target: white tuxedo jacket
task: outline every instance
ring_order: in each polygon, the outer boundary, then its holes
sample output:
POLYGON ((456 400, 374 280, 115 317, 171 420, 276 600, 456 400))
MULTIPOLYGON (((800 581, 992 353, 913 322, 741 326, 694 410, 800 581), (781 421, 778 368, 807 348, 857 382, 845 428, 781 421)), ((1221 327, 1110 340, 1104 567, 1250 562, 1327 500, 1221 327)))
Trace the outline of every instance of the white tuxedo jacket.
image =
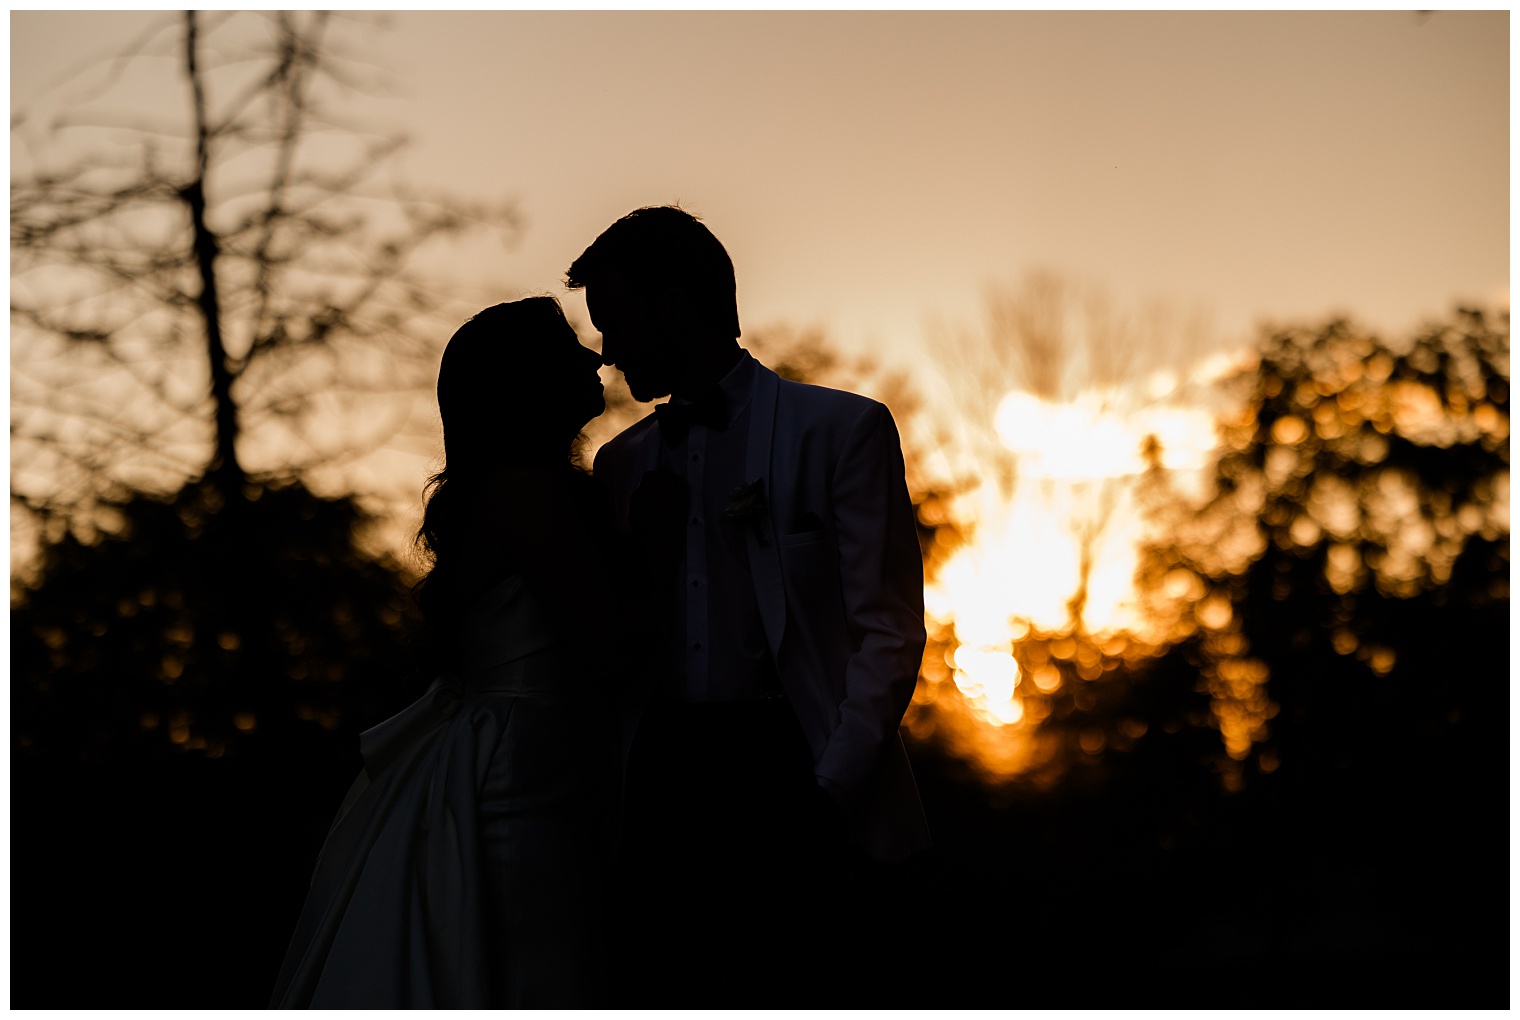
MULTIPOLYGON (((885 405, 856 394, 787 381, 757 363, 744 478, 761 484, 766 508, 758 527, 747 527, 749 561, 765 634, 780 680, 812 749, 815 773, 846 793, 849 826, 858 844, 878 860, 899 861, 931 845, 927 826, 898 728, 914 689, 925 643, 922 563, 897 429, 885 405)), ((629 499, 647 472, 659 465, 661 436, 653 414, 619 434, 598 452, 594 471, 611 489, 618 527, 627 535, 629 499)))

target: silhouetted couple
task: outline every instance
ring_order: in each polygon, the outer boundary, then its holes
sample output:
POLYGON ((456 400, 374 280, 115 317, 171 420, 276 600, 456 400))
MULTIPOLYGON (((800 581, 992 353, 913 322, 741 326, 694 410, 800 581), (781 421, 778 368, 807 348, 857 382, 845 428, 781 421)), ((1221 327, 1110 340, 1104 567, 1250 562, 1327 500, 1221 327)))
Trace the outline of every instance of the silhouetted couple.
POLYGON ((733 265, 722 245, 695 217, 672 207, 642 208, 611 225, 568 269, 603 337, 601 357, 581 346, 552 297, 489 307, 459 329, 445 351, 437 384, 447 466, 433 479, 419 538, 434 562, 418 593, 438 680, 415 705, 361 736, 364 767, 329 834, 273 1000, 281 1006, 793 1006, 890 1002, 880 975, 901 964, 901 938, 889 939, 892 865, 929 846, 928 832, 897 727, 911 697, 924 645, 921 561, 897 431, 885 406, 858 395, 783 380, 740 348, 733 265), (571 465, 581 428, 604 409, 598 366, 620 367, 636 400, 672 399, 603 446, 588 477, 571 465))

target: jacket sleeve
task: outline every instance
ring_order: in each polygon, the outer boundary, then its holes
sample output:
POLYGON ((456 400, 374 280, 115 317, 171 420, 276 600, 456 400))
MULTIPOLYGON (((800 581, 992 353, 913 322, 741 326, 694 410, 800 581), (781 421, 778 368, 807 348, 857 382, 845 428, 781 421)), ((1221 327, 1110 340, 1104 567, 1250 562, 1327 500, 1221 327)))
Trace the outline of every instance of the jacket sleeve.
POLYGON ((851 426, 834 472, 833 511, 840 560, 839 567, 845 614, 853 650, 845 667, 845 697, 839 708, 840 721, 815 769, 815 775, 848 798, 860 792, 887 740, 892 739, 913 695, 925 644, 922 561, 897 429, 886 407, 873 401, 851 426))

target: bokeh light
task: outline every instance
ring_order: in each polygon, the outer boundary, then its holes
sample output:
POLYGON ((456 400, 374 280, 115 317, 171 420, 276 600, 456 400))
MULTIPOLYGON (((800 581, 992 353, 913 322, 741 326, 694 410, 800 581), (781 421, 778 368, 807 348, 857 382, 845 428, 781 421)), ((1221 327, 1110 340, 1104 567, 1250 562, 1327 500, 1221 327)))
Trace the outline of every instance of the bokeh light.
MULTIPOLYGON (((993 408, 987 420, 959 422, 959 434, 990 434, 1010 459, 937 511, 953 524, 959 544, 931 546, 925 606, 931 635, 918 695, 909 711, 909 735, 949 748, 991 781, 1051 782, 1076 762, 1128 746, 1145 736, 1146 724, 1094 726, 1107 683, 1121 684, 1181 642, 1194 642, 1223 756, 1220 776, 1227 789, 1241 788, 1241 765, 1258 752, 1258 772, 1270 775, 1281 763, 1267 742, 1278 706, 1270 696, 1271 669, 1246 636, 1239 579, 1272 548, 1319 564, 1309 582, 1278 576, 1269 593, 1277 602, 1310 596, 1305 582, 1350 601, 1369 586, 1384 597, 1406 598, 1448 583, 1469 539, 1495 540, 1508 534, 1508 327, 1492 332, 1478 318, 1471 329, 1438 329, 1397 351, 1338 322, 1321 331, 1278 332, 1250 362, 1216 360, 1197 371, 1230 400, 1212 405, 1167 373, 1156 372, 1130 386, 1087 387, 1065 402, 1014 390, 966 409, 993 408), (1438 482, 1418 450, 1453 451, 1466 445, 1497 461, 1469 486, 1438 482)), ((1334 653, 1382 678, 1399 668, 1398 648, 1339 623, 1324 636, 1334 653)), ((1507 597, 1507 581, 1495 576, 1496 596, 1507 597)))

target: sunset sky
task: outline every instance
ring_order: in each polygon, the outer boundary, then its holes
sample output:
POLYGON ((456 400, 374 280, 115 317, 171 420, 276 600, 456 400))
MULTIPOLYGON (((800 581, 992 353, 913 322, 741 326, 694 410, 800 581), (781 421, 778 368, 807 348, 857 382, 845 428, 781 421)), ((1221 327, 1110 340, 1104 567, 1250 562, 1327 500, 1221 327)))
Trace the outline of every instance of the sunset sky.
MULTIPOLYGON (((517 197, 528 227, 516 250, 482 249, 440 263, 499 299, 560 288, 564 267, 610 222, 636 206, 676 201, 705 219, 735 257, 745 326, 822 325, 840 344, 910 361, 922 354, 927 321, 977 322, 985 288, 1039 266, 1105 286, 1124 302, 1156 298, 1211 314, 1217 343, 1242 344, 1258 320, 1298 320, 1343 310, 1378 328, 1399 332, 1461 300, 1507 303, 1509 268, 1509 13, 1110 12, 389 13, 387 29, 355 28, 352 35, 389 73, 393 98, 356 100, 354 112, 412 135, 407 167, 413 180, 479 197, 517 197)), ((12 13, 12 108, 44 112, 82 91, 96 69, 46 93, 62 77, 116 51, 154 13, 12 13)), ((14 171, 21 140, 46 145, 40 120, 12 134, 14 171)), ((161 103, 183 104, 180 83, 165 74, 161 103)))

